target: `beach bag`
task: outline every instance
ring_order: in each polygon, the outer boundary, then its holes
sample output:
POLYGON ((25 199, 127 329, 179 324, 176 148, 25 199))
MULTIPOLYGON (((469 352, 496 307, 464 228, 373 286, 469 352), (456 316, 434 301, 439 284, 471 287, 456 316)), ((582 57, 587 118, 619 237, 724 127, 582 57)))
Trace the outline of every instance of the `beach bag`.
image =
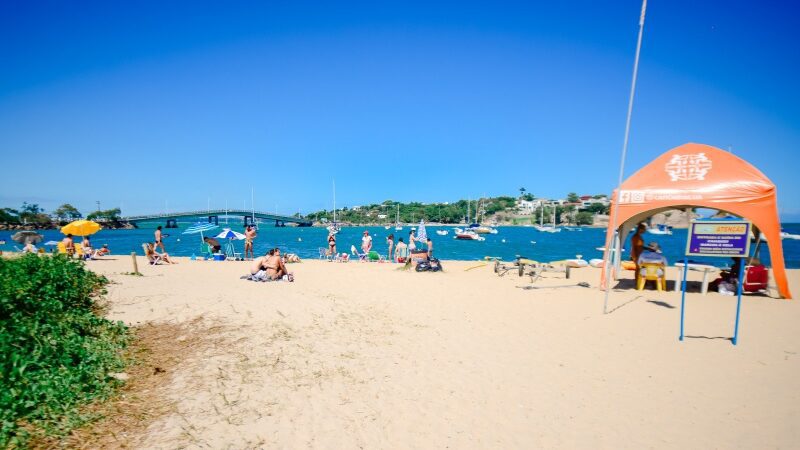
POLYGON ((441 271, 442 267, 440 261, 436 258, 431 257, 429 261, 430 269, 430 271, 435 272, 441 271))
POLYGON ((416 265, 415 270, 418 272, 422 272, 431 270, 431 266, 429 262, 421 262, 416 265))

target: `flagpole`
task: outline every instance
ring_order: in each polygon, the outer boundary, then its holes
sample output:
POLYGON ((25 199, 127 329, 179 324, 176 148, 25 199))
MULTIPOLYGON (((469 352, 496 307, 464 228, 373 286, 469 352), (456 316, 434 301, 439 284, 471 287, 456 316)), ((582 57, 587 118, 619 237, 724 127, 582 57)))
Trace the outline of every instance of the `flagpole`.
MULTIPOLYGON (((614 211, 608 228, 613 231, 614 235, 611 242, 617 241, 621 242, 622 236, 618 236, 617 223, 619 207, 620 190, 623 180, 625 163, 629 139, 632 111, 635 94, 636 83, 638 74, 638 69, 645 19, 647 0, 643 0, 641 10, 638 35, 628 107, 623 145, 621 155, 616 192, 616 198, 612 199, 614 207, 614 211)), ((611 247, 606 247, 604 266, 606 286, 604 300, 603 312, 607 315, 607 309, 610 291, 611 291, 610 282, 611 271, 609 265, 611 247)), ((617 245, 616 248, 621 248, 621 245, 617 245)), ((620 258, 619 253, 616 258, 620 258)))

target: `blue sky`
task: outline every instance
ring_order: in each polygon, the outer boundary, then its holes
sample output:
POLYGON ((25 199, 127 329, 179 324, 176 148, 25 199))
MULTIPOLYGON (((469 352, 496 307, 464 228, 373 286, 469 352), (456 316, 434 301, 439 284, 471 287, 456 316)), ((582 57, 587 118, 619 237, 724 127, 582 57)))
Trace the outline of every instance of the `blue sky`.
MULTIPOLYGON (((331 180, 336 178, 338 206, 393 200, 433 202, 485 195, 514 195, 522 185, 537 196, 562 197, 568 192, 608 194, 616 182, 639 15, 640 1, 500 2, 367 2, 363 3, 281 2, 175 2, 2 2, 0 10, 0 149, 5 169, 0 181, 0 206, 17 206, 26 199, 51 209, 66 201, 85 211, 121 205, 127 214, 205 207, 250 206, 250 187, 255 187, 256 209, 308 212, 331 206, 331 180)), ((790 3, 655 1, 649 2, 626 176, 669 148, 692 141, 728 148, 754 164, 777 184, 782 216, 800 221, 800 178, 796 175, 800 141, 800 35, 797 8, 790 3)))

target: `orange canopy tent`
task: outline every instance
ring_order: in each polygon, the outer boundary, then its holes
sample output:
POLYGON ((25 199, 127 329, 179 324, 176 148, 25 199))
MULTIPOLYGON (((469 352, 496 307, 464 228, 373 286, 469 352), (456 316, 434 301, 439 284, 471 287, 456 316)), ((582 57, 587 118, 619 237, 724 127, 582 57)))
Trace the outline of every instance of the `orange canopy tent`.
MULTIPOLYGON (((791 299, 787 281, 781 239, 775 186, 764 174, 747 162, 730 153, 708 145, 687 143, 666 152, 624 181, 613 197, 615 201, 611 206, 611 217, 617 211, 618 236, 625 237, 632 228, 650 216, 667 210, 700 207, 724 211, 751 221, 765 236, 768 244, 774 277, 781 297, 791 299)), ((606 249, 614 248, 614 230, 609 226, 606 239, 606 249)), ((604 267, 601 277, 601 286, 606 287, 607 271, 604 267)))

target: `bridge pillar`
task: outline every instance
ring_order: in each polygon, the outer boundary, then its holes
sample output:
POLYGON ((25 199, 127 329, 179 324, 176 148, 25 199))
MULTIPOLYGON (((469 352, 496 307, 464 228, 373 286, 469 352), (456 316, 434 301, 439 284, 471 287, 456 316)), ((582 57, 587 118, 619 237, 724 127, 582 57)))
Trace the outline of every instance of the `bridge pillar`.
POLYGON ((214 215, 210 215, 208 218, 208 222, 211 223, 213 222, 216 226, 217 225, 219 224, 218 220, 218 216, 214 215))
POLYGON ((244 215, 246 216, 243 216, 243 223, 244 227, 247 227, 249 225, 254 225, 253 219, 252 216, 248 215, 244 215))
POLYGON ((166 221, 166 225, 165 227, 169 229, 170 228, 178 228, 177 221, 176 219, 167 219, 166 221))

